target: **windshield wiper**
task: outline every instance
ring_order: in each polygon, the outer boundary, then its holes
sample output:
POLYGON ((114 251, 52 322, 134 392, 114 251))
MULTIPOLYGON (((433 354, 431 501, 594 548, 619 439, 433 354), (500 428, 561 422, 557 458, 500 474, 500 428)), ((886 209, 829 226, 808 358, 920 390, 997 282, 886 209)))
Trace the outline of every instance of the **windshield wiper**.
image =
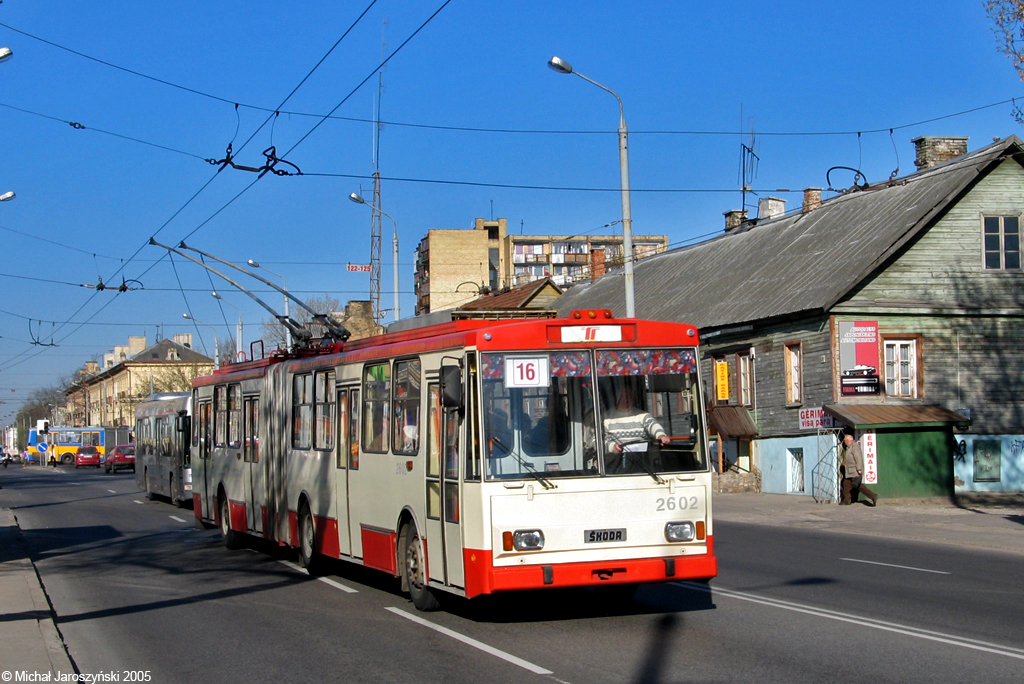
POLYGON ((507 455, 511 456, 523 467, 525 472, 532 476, 540 482, 545 490, 557 488, 557 486, 553 484, 539 473, 532 464, 526 462, 507 445, 497 437, 492 436, 490 439, 505 451, 507 455))
MULTIPOLYGON (((661 479, 644 457, 650 452, 646 450, 641 452, 637 451, 626 451, 625 447, 621 441, 615 439, 616 443, 623 447, 622 455, 626 458, 631 458, 635 454, 641 455, 641 457, 636 459, 647 473, 658 484, 665 484, 665 480, 661 479)), ((633 443, 640 443, 638 442, 630 442, 633 443)))

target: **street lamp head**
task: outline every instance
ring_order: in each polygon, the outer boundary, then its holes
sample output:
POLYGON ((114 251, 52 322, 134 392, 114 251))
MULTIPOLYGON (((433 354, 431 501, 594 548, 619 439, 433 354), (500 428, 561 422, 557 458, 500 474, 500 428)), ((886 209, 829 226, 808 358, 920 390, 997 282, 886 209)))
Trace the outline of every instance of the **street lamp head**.
POLYGON ((194 320, 191 315, 187 313, 184 313, 182 314, 183 318, 190 320, 194 320))
POLYGON ((211 294, 213 298, 220 300, 223 298, 215 291, 214 290, 211 294))
POLYGON ((13 52, 11 51, 9 47, 0 47, 0 63, 9 59, 13 56, 13 52))
POLYGON ((0 201, 8 201, 14 199, 16 195, 12 190, 7 192, 0 195, 0 201))
POLYGON ((252 267, 255 268, 259 268, 260 264, 254 260, 250 259, 246 262, 252 267))
POLYGON ((349 199, 358 204, 366 204, 365 198, 354 192, 349 194, 349 199))
POLYGON ((559 73, 568 74, 573 73, 573 68, 568 62, 554 55, 548 62, 548 67, 559 73))

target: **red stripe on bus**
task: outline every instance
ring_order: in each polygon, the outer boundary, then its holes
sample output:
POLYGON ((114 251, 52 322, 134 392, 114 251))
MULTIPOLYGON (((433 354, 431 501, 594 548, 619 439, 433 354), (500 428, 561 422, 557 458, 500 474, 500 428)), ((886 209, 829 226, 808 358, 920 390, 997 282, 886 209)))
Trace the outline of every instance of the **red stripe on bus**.
POLYGON ((193 508, 195 517, 199 520, 202 520, 201 495, 197 493, 193 493, 193 508))
POLYGON ((386 571, 393 575, 397 575, 396 562, 396 542, 397 536, 395 532, 361 526, 361 535, 363 551, 363 561, 365 566, 386 571))
POLYGON ((230 522, 230 526, 232 530, 244 533, 248 531, 247 522, 247 515, 245 502, 236 502, 229 499, 230 522))
POLYGON ((675 574, 667 576, 665 557, 609 561, 504 567, 493 567, 491 551, 464 549, 465 589, 467 598, 497 592, 560 587, 579 587, 628 583, 648 583, 717 577, 717 560, 712 554, 712 538, 708 536, 708 554, 673 557, 675 574), (544 567, 551 568, 551 583, 545 583, 544 567))
POLYGON ((261 506, 261 517, 262 523, 263 537, 269 539, 270 537, 269 530, 267 520, 267 510, 266 506, 261 506))
POLYGON ((319 553, 334 558, 340 558, 340 552, 338 523, 336 519, 324 517, 317 517, 316 520, 317 540, 316 540, 319 553))
POLYGON ((289 535, 288 544, 293 547, 297 547, 299 542, 298 541, 299 537, 298 530, 298 517, 296 511, 288 510, 288 531, 289 535))

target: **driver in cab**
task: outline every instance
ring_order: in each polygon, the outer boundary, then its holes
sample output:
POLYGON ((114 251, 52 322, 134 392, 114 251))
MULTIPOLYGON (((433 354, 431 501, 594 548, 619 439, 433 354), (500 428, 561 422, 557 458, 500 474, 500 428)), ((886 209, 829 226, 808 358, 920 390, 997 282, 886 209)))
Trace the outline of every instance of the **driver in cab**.
POLYGON ((656 440, 663 446, 670 444, 670 439, 663 427, 652 415, 638 406, 637 400, 639 393, 632 378, 620 378, 621 382, 617 382, 614 393, 614 406, 603 407, 603 429, 607 472, 624 472, 626 465, 626 454, 630 452, 647 452, 649 440, 656 440))

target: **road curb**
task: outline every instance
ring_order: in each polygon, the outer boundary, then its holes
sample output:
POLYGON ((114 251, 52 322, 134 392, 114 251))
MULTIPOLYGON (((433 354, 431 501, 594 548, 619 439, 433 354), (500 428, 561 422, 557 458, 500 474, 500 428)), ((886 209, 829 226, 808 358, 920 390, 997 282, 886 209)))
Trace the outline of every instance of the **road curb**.
POLYGON ((0 559, 0 604, 5 608, 0 616, 0 668, 6 671, 53 673, 51 679, 56 679, 57 675, 70 676, 78 672, 66 648, 54 619, 55 615, 37 571, 28 554, 16 517, 10 509, 0 509, 0 545, 6 547, 0 559))

